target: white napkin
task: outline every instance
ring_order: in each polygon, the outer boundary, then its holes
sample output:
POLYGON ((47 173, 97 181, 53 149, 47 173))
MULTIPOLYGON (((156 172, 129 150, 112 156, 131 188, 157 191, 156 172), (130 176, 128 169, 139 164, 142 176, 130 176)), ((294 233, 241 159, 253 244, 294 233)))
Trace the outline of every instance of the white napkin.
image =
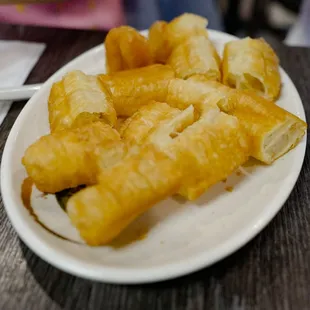
MULTIPOLYGON (((45 44, 39 43, 35 43, 15 41, 0 41, 0 88, 5 87, 10 87, 21 86, 25 81, 34 66, 37 62, 45 48, 45 44)), ((0 101, 0 125, 1 125, 9 110, 11 106, 12 102, 10 101, 0 101)))

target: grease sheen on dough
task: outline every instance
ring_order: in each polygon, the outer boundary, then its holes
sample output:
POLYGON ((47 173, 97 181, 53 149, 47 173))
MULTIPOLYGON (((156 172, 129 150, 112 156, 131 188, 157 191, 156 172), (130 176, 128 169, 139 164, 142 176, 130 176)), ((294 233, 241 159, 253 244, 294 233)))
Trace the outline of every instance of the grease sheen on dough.
POLYGON ((273 50, 264 39, 256 39, 246 38, 226 43, 224 50, 223 61, 223 83, 231 87, 234 87, 238 89, 246 89, 253 90, 262 95, 274 101, 279 96, 281 85, 281 80, 279 70, 279 59, 273 50))

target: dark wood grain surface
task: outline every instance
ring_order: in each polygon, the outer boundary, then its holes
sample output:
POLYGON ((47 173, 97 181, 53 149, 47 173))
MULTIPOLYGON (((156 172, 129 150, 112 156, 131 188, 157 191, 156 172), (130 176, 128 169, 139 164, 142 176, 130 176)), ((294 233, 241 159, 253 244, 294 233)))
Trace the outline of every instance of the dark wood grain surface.
MULTIPOLYGON (((131 286, 121 286, 96 283, 71 276, 54 268, 39 258, 20 241, 7 218, 1 200, 0 205, 0 309, 8 310, 13 309, 29 310, 38 309, 105 309, 109 310, 124 309, 171 309, 175 310, 228 309, 240 310, 253 309, 294 309, 303 310, 310 309, 310 156, 307 152, 303 168, 297 184, 284 207, 270 224, 253 240, 237 252, 224 260, 210 267, 191 275, 170 281, 155 284, 131 286)), ((35 83, 44 81, 59 68, 79 54, 103 41, 104 33, 84 31, 60 30, 0 25, 0 39, 25 40, 47 43, 47 48, 26 82, 35 83)), ((283 66, 295 83, 302 98, 308 118, 310 117, 310 49, 294 48, 286 47, 275 41, 274 45, 279 55, 283 66)), ((13 105, 7 117, 0 128, 0 144, 1 156, 7 136, 15 120, 26 102, 21 102, 13 105)))

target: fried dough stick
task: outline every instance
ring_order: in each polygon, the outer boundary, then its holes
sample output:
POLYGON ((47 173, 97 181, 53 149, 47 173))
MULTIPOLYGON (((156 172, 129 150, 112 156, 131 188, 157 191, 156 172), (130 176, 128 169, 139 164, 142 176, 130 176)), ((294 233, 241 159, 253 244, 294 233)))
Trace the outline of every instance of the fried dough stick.
POLYGON ((137 69, 123 71, 108 75, 99 75, 99 79, 104 86, 109 89, 112 95, 114 106, 118 116, 130 116, 139 109, 139 108, 153 100, 158 101, 165 101, 169 81, 176 76, 171 67, 157 64, 137 69))
POLYGON ((110 30, 105 40, 106 60, 107 73, 112 73, 120 71, 143 67, 152 64, 152 57, 149 45, 147 39, 134 29, 134 28, 127 26, 122 26, 110 30))
POLYGON ((149 43, 151 51, 153 58, 156 62, 162 63, 166 63, 172 51, 181 43, 188 38, 201 35, 207 37, 208 37, 208 33, 206 27, 208 23, 208 20, 198 15, 193 14, 189 13, 185 13, 175 18, 169 23, 162 21, 158 21, 153 24, 150 28, 149 33, 149 43))
POLYGON ((92 119, 85 116, 84 121, 80 116, 77 120, 76 124, 70 129, 58 131, 42 137, 30 146, 27 149, 22 160, 28 174, 32 179, 39 190, 48 193, 54 193, 69 188, 73 188, 79 185, 86 185, 95 184, 97 180, 98 172, 107 167, 111 166, 122 158, 125 152, 125 147, 117 131, 110 126, 99 120, 92 119))
POLYGON ((125 141, 130 145, 139 145, 143 144, 145 140, 153 129, 159 127, 160 123, 173 117, 181 113, 181 110, 172 107, 165 103, 152 101, 148 104, 142 107, 124 122, 120 128, 120 132, 121 138, 125 141))
POLYGON ((189 37, 184 41, 174 48, 167 62, 174 70, 176 72, 176 76, 183 79, 186 79, 193 75, 198 74, 202 74, 208 79, 217 81, 221 82, 221 72, 220 68, 221 62, 220 58, 215 48, 210 40, 201 34, 200 36, 189 37))
POLYGON ((114 125, 116 121, 116 114, 113 105, 112 99, 109 92, 98 80, 96 76, 87 75, 80 71, 73 71, 66 74, 61 81, 54 83, 51 89, 48 101, 49 119, 51 132, 64 129, 70 128, 75 119, 79 114, 84 112, 95 113, 100 113, 110 125, 114 125))
POLYGON ((279 69, 279 60, 276 54, 266 41, 263 39, 256 39, 246 38, 243 39, 232 41, 225 45, 223 59, 223 83, 234 88, 246 90, 252 90, 265 97, 274 100, 279 96, 281 85, 281 79, 279 69))

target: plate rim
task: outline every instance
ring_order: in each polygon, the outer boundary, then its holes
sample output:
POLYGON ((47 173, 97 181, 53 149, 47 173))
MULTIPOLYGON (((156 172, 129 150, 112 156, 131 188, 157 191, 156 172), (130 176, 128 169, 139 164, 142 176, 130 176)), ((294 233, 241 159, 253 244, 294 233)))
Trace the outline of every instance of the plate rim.
MULTIPOLYGON (((260 233, 271 221, 283 206, 291 193, 299 177, 304 161, 306 149, 306 143, 301 143, 307 140, 307 131, 299 146, 300 160, 295 160, 294 166, 296 166, 292 173, 290 178, 284 183, 285 189, 273 196, 266 212, 261 216, 256 218, 232 237, 228 239, 219 246, 215 247, 211 252, 205 250, 199 254, 180 261, 152 267, 127 268, 121 267, 112 267, 84 262, 68 254, 55 250, 37 234, 31 228, 18 211, 20 206, 16 204, 10 194, 10 166, 10 155, 13 150, 16 137, 21 127, 21 124, 31 110, 33 105, 40 94, 51 83, 70 68, 75 66, 80 60, 103 48, 103 43, 86 51, 66 64, 58 70, 43 84, 41 88, 26 104, 16 119, 9 133, 3 152, 1 166, 1 190, 4 207, 10 221, 14 229, 25 244, 39 257, 53 266, 63 271, 83 278, 102 282, 120 284, 132 284, 156 282, 175 278, 192 273, 215 263, 234 253, 260 233)), ((297 99, 301 105, 301 113, 300 117, 305 120, 305 110, 300 96, 294 83, 281 66, 281 70, 291 83, 297 99)), ((208 29, 208 31, 216 36, 221 36, 231 40, 239 39, 236 37, 222 32, 208 29)), ((144 35, 148 31, 142 31, 144 35)))

